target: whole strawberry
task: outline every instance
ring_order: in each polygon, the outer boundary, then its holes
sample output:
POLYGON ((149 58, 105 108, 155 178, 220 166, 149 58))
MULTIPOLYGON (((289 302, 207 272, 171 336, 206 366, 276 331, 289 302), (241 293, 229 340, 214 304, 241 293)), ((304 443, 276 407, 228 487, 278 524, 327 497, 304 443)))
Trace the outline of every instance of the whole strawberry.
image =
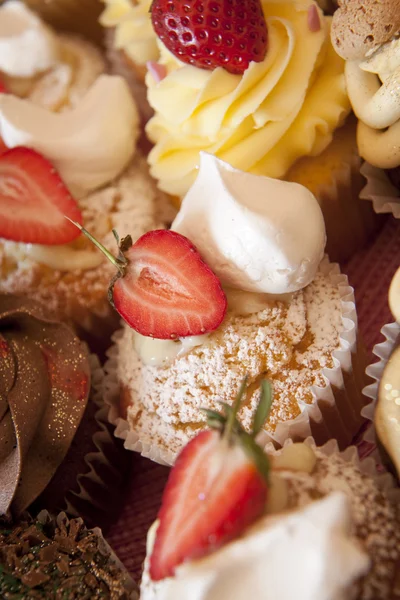
POLYGON ((264 513, 268 492, 268 481, 269 465, 267 456, 257 444, 255 438, 267 418, 272 400, 271 388, 267 381, 263 381, 260 402, 255 415, 252 434, 245 432, 236 418, 243 397, 246 393, 246 378, 232 407, 224 403, 225 415, 207 409, 209 430, 203 431, 188 443, 179 456, 171 473, 165 489, 158 517, 159 521, 154 547, 150 559, 150 574, 153 582, 174 575, 176 567, 185 562, 207 555, 238 536, 264 513))
POLYGON ((267 27, 260 0, 154 0, 151 9, 152 21, 155 32, 167 48, 181 61, 203 69, 213 70, 219 66, 234 74, 243 74, 248 67, 251 61, 260 62, 264 60, 267 50, 267 27))

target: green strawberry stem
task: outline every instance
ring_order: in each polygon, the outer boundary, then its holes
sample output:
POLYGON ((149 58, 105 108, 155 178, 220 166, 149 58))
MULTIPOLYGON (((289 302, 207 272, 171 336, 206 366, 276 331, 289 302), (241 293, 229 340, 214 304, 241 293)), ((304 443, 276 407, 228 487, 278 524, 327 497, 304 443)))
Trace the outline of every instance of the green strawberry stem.
POLYGON ((256 437, 261 430, 269 415, 271 408, 273 398, 272 393, 272 386, 268 380, 263 380, 261 384, 261 397, 254 416, 252 434, 253 437, 256 437))
POLYGON ((272 387, 269 381, 263 380, 261 384, 261 389, 260 400, 255 413, 253 421, 253 428, 251 433, 247 433, 243 428, 237 418, 237 414, 240 409, 243 397, 247 388, 248 375, 243 380, 236 398, 232 406, 224 402, 221 402, 225 415, 210 409, 202 409, 207 418, 208 427, 220 431, 222 438, 222 442, 228 445, 236 443, 240 444, 243 450, 253 462, 261 475, 268 484, 269 476, 269 460, 263 449, 259 446, 255 438, 261 430, 268 417, 271 407, 273 398, 272 387))
POLYGON ((248 376, 246 375, 243 380, 239 389, 237 396, 231 409, 227 415, 227 419, 224 431, 223 438, 228 444, 232 442, 232 434, 235 426, 237 422, 237 414, 240 408, 242 401, 242 399, 247 387, 248 376))
MULTIPOLYGON (((108 258, 108 260, 122 273, 124 273, 124 268, 126 265, 126 260, 125 262, 119 258, 114 257, 112 253, 104 246, 91 234, 83 226, 66 216, 64 217, 74 225, 108 258)), ((113 231, 118 243, 119 239, 113 229, 113 231)))

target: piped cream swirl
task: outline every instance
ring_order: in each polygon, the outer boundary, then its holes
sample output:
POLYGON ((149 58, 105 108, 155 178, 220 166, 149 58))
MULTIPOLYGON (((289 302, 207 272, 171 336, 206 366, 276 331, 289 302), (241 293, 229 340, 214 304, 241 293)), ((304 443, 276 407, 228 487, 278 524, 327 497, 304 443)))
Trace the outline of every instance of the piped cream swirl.
POLYGON ((345 70, 348 93, 355 113, 359 119, 357 135, 359 151, 362 157, 375 166, 386 169, 394 168, 400 165, 400 39, 396 38, 380 46, 370 55, 362 60, 347 61, 345 70))

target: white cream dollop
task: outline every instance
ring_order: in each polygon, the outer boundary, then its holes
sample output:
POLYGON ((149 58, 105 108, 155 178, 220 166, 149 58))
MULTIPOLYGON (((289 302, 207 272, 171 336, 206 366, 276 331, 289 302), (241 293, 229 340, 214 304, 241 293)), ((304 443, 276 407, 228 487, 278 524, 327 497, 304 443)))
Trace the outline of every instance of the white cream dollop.
POLYGON ((180 210, 171 228, 188 237, 194 244, 224 285, 238 288, 246 291, 273 294, 283 294, 296 291, 308 285, 313 279, 324 253, 326 238, 324 221, 319 204, 311 192, 301 185, 251 174, 235 169, 228 164, 207 153, 201 153, 199 174, 184 199, 180 210))
POLYGON ((50 68, 56 62, 58 55, 58 43, 55 35, 48 26, 43 23, 35 14, 26 7, 24 3, 17 0, 10 0, 0 7, 0 70, 9 76, 18 77, 31 77, 50 68))
MULTIPOLYGON (((351 509, 349 500, 343 492, 335 492, 298 510, 276 516, 272 515, 262 518, 241 537, 202 559, 186 563, 177 568, 175 577, 152 583, 148 571, 149 559, 146 560, 141 590, 141 600, 243 600, 247 598, 257 600, 349 600, 349 586, 369 569, 370 558, 364 553, 351 535, 351 509)), ((151 552, 155 533, 155 527, 149 533, 148 556, 151 552)))
POLYGON ((134 154, 139 133, 139 121, 138 112, 126 82, 119 76, 102 75, 96 81, 76 108, 62 113, 53 113, 27 100, 23 100, 8 94, 0 95, 0 135, 7 147, 26 146, 36 150, 52 162, 73 194, 79 197, 110 182, 122 172, 134 154))

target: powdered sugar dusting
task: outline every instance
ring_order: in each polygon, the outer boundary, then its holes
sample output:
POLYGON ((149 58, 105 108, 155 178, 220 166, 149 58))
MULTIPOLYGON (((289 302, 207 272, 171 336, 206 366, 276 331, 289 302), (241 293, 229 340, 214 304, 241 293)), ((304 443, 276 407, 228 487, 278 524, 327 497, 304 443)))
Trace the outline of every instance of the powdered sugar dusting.
MULTIPOLYGON (((85 319, 90 312, 102 317, 111 312, 107 298, 107 288, 116 269, 104 258, 98 268, 81 271, 55 271, 28 258, 23 259, 11 253, 12 244, 0 242, 0 292, 25 294, 35 299, 46 303, 46 307, 64 319, 71 319, 85 327, 85 319)), ((111 230, 116 229, 121 237, 131 234, 134 241, 147 231, 156 228, 156 198, 159 193, 149 174, 145 159, 137 153, 131 165, 118 179, 109 185, 79 200, 85 227, 109 249, 115 253, 117 249, 111 230)), ((78 248, 84 248, 98 252, 83 235, 73 244, 78 248)))
POLYGON ((246 402, 239 415, 245 427, 250 427, 259 395, 259 384, 264 377, 270 379, 274 387, 274 401, 266 431, 273 431, 278 423, 295 418, 301 411, 302 404, 314 402, 310 387, 316 385, 322 387, 326 385, 321 369, 333 366, 332 352, 340 346, 339 336, 342 329, 340 293, 337 286, 330 277, 320 272, 305 291, 297 292, 289 305, 274 301, 264 310, 248 316, 240 316, 229 313, 221 327, 210 335, 202 346, 175 360, 170 366, 158 367, 143 365, 134 350, 132 332, 127 326, 118 344, 119 355, 118 376, 124 390, 124 403, 130 428, 137 433, 142 443, 154 444, 175 453, 205 424, 201 407, 220 409, 220 401, 232 402, 245 375, 249 376, 250 387, 246 402))
POLYGON ((333 491, 342 491, 350 497, 354 530, 354 534, 360 541, 372 560, 372 569, 360 582, 357 597, 367 600, 380 600, 400 598, 400 587, 395 588, 395 576, 399 573, 400 557, 400 513, 397 507, 379 487, 373 477, 361 471, 355 462, 346 460, 337 452, 328 457, 321 450, 315 449, 318 459, 313 474, 297 472, 282 472, 281 474, 288 482, 290 507, 302 506, 333 491))

